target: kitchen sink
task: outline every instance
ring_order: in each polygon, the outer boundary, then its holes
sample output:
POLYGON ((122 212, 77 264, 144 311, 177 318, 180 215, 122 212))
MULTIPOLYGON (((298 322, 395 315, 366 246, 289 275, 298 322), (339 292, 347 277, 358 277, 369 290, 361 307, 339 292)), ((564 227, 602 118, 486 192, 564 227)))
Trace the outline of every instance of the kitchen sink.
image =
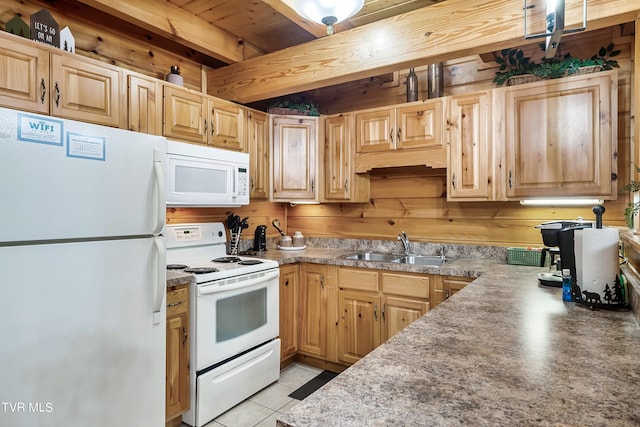
POLYGON ((357 253, 342 256, 343 259, 364 261, 381 262, 388 262, 412 265, 439 266, 443 265, 445 263, 446 259, 439 256, 435 256, 415 254, 405 255, 399 254, 368 252, 359 252, 357 253))
POLYGON ((395 254, 383 253, 361 252, 357 253, 343 256, 344 259, 353 260, 368 261, 387 262, 391 262, 398 259, 402 255, 395 254))
POLYGON ((399 258, 393 260, 390 262, 397 263, 407 264, 414 265, 440 266, 445 263, 446 259, 440 256, 416 255, 409 255, 407 256, 403 256, 399 258))

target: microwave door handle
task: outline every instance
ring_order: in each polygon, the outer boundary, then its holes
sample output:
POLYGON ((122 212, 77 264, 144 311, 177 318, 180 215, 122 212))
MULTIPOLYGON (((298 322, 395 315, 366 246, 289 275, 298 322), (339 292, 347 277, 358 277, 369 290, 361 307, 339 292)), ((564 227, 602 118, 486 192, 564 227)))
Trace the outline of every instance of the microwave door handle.
POLYGON ((232 167, 233 175, 233 182, 232 197, 235 198, 237 197, 237 188, 238 172, 236 166, 232 167))
POLYGON ((219 284, 205 285, 198 286, 198 295, 203 295, 226 292, 230 291, 244 288, 248 287, 264 282, 266 282, 279 277, 279 270, 265 274, 265 275, 254 279, 237 282, 231 284, 226 286, 220 286, 219 284))

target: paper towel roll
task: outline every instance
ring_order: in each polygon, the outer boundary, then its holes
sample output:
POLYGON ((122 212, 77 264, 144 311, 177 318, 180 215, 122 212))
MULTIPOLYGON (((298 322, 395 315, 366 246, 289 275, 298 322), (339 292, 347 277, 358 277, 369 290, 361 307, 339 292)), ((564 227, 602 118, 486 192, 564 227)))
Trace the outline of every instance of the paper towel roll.
POLYGON ((604 298, 604 291, 607 283, 612 290, 615 282, 615 278, 619 273, 618 255, 619 251, 619 232, 616 228, 605 227, 601 229, 589 228, 574 231, 574 244, 576 267, 576 280, 582 291, 586 291, 599 294, 602 304, 606 302, 604 298))

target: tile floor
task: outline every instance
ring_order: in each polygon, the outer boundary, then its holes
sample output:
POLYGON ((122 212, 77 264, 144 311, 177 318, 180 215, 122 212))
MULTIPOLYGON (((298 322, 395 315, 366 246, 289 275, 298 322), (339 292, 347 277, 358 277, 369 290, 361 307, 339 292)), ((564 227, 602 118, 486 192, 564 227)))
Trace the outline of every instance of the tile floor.
MULTIPOLYGON (((284 368, 281 372, 279 380, 219 416, 204 427, 252 427, 275 426, 278 413, 285 413, 300 401, 287 396, 293 391, 322 372, 320 369, 296 362, 284 368)), ((181 427, 189 427, 183 423, 181 427)))

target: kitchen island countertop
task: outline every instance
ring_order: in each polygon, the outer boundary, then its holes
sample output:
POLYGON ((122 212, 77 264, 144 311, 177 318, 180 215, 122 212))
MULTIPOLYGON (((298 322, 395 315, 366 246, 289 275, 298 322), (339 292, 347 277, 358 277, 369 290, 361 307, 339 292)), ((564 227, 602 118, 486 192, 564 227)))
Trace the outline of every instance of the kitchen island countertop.
POLYGON ((393 337, 278 419, 278 426, 433 426, 474 425, 640 426, 640 327, 630 311, 592 311, 585 307, 561 301, 561 289, 539 287, 536 277, 541 268, 516 266, 478 260, 455 260, 438 269, 391 266, 374 263, 363 265, 342 260, 339 253, 312 249, 295 254, 271 251, 261 255, 281 262, 317 262, 397 269, 476 277, 475 281, 393 337))

